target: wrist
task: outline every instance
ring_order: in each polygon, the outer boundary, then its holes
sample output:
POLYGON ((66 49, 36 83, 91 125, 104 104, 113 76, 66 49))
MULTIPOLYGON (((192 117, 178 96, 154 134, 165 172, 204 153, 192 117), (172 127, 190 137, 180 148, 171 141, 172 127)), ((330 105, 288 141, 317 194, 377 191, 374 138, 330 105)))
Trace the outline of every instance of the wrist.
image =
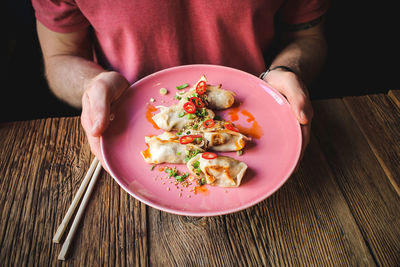
POLYGON ((277 65, 279 66, 274 66, 269 68, 264 72, 260 74, 259 78, 263 80, 265 80, 268 74, 272 71, 278 70, 286 72, 290 72, 296 74, 297 76, 297 73, 291 68, 287 66, 283 65, 277 65))

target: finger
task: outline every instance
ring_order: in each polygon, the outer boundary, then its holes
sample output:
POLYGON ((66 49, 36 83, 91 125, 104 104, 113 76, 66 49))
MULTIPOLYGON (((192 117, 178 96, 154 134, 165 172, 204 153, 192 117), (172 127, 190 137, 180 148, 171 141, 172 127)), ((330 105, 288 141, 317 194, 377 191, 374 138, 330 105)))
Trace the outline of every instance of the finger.
POLYGON ((288 90, 284 90, 284 92, 283 92, 287 98, 293 112, 300 124, 305 125, 311 123, 313 112, 311 104, 308 98, 303 91, 296 88, 297 89, 288 90))
POLYGON ((89 98, 86 92, 84 92, 82 99, 82 106, 81 119, 81 123, 86 133, 90 133, 92 128, 93 123, 90 117, 90 105, 89 98))
POLYGON ((85 131, 86 135, 88 139, 88 142, 92 152, 99 160, 103 167, 107 172, 107 168, 105 166, 101 151, 100 142, 100 138, 96 137, 91 134, 92 124, 92 123, 89 116, 90 105, 89 104, 89 98, 87 94, 85 93, 82 99, 82 108, 81 119, 81 123, 85 131))
POLYGON ((93 83, 91 87, 86 92, 88 97, 89 107, 89 116, 92 123, 92 127, 90 131, 91 135, 98 137, 102 134, 107 127, 109 122, 110 104, 107 85, 104 81, 100 79, 93 83))
POLYGON ((298 171, 300 164, 310 140, 311 130, 311 126, 310 124, 308 125, 300 125, 302 134, 302 141, 301 150, 300 154, 299 159, 296 166, 294 170, 294 174, 295 173, 298 171))
POLYGON ((309 124, 307 125, 301 125, 302 137, 302 146, 301 151, 300 158, 301 160, 303 156, 306 148, 308 145, 310 141, 311 131, 311 125, 309 124))
POLYGON ((307 89, 305 85, 294 73, 288 72, 276 72, 270 77, 272 80, 272 85, 284 95, 287 99, 291 107, 292 111, 296 118, 301 124, 305 125, 310 123, 312 119, 313 112, 307 89))

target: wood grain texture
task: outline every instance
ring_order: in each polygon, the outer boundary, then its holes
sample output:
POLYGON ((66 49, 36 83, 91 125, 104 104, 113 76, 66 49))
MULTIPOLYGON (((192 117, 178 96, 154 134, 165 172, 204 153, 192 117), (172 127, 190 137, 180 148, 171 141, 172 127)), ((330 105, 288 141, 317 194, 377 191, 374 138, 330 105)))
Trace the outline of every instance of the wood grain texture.
POLYGON ((335 99, 314 102, 315 116, 313 123, 313 130, 318 140, 329 165, 352 213, 367 245, 371 252, 377 264, 381 266, 397 266, 400 261, 400 198, 389 181, 386 175, 357 124, 353 119, 342 100, 335 99))
POLYGON ((357 97, 348 97, 344 98, 344 102, 364 135, 375 154, 378 160, 392 184, 396 191, 400 196, 400 113, 400 109, 395 105, 393 103, 388 96, 381 94, 379 95, 372 95, 357 97))
POLYGON ((400 108, 400 90, 390 90, 388 94, 388 95, 391 99, 396 105, 396 106, 400 108))
MULTIPOLYGON (((400 199, 365 137, 342 100, 314 101, 315 115, 312 139, 298 172, 291 177, 284 186, 266 200, 257 205, 237 213, 222 216, 197 218, 173 215, 148 207, 131 197, 105 172, 101 173, 76 234, 67 261, 62 262, 56 260, 62 245, 51 243, 52 237, 68 208, 93 158, 78 118, 60 118, 0 124, 0 261, 2 266, 47 266, 52 265, 79 266, 272 266, 396 266, 400 261, 400 199)), ((382 111, 377 113, 384 118, 388 105, 378 104, 382 111)))
POLYGON ((52 237, 66 212, 90 164, 92 157, 78 117, 72 118, 48 119, 4 124, 0 125, 0 216, 0 258, 3 266, 16 266, 35 265, 42 266, 57 265, 77 266, 84 265, 88 266, 119 265, 127 266, 138 265, 147 266, 146 211, 145 206, 129 196, 106 173, 102 172, 85 212, 70 252, 70 259, 62 263, 56 260, 62 244, 52 244, 52 237))
POLYGON ((173 215, 149 208, 150 250, 150 265, 159 266, 300 266, 332 266, 363 265, 374 266, 374 262, 356 223, 320 149, 318 144, 314 138, 298 172, 281 189, 266 200, 253 207, 240 212, 223 216, 195 218, 173 215))

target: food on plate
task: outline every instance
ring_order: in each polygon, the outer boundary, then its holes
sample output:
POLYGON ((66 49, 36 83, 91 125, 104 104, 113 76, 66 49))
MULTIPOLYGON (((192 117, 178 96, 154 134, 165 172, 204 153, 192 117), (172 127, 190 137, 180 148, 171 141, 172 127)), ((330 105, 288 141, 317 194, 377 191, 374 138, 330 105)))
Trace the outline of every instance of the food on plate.
POLYGON ((189 101, 185 103, 189 103, 185 106, 179 104, 168 107, 162 106, 157 106, 161 111, 152 117, 153 120, 159 128, 168 131, 179 130, 183 128, 186 124, 191 123, 197 123, 204 119, 210 119, 214 118, 215 114, 212 110, 204 108, 194 108, 194 103, 192 106, 189 101))
POLYGON ((218 156, 214 153, 208 152, 200 153, 190 159, 187 163, 187 167, 192 174, 196 177, 200 184, 208 184, 223 187, 238 187, 248 167, 245 163, 227 156, 218 156))
POLYGON ((187 92, 181 96, 180 102, 186 102, 192 97, 200 98, 202 102, 204 102, 205 106, 209 108, 218 110, 222 109, 226 109, 232 106, 234 102, 234 98, 235 94, 232 92, 221 88, 222 86, 221 84, 217 85, 208 85, 206 77, 203 75, 199 81, 187 92))
POLYGON ((226 130, 216 131, 212 132, 206 131, 203 132, 203 137, 207 142, 207 148, 208 148, 214 151, 226 152, 231 151, 237 151, 241 150, 245 147, 246 141, 251 139, 242 134, 237 132, 226 130))
MULTIPOLYGON (((204 74, 199 81, 187 92, 182 95, 176 95, 174 98, 179 100, 178 104, 167 107, 165 106, 156 106, 161 111, 152 117, 153 120, 159 128, 168 131, 178 131, 188 124, 197 124, 214 118, 215 114, 210 108, 215 109, 225 109, 231 107, 234 102, 235 93, 220 88, 222 85, 214 86, 205 84, 207 80, 204 74)), ((179 90, 189 85, 185 84, 184 85, 178 86, 179 90)))
MULTIPOLYGON (((157 106, 159 112, 151 118, 157 126, 166 132, 157 136, 146 136, 145 141, 148 148, 141 152, 145 161, 152 164, 169 163, 186 164, 187 168, 197 179, 198 185, 206 184, 224 187, 239 187, 248 166, 243 162, 227 156, 220 156, 207 150, 222 152, 241 151, 250 138, 240 133, 233 123, 216 118, 213 109, 225 109, 233 106, 235 93, 222 89, 220 85, 208 85, 204 74, 197 83, 186 92, 181 91, 173 98, 179 100, 177 104, 169 106, 157 106)), ((190 86, 186 83, 176 87, 178 91, 190 86)), ((188 173, 185 177, 178 175, 183 180, 187 179, 188 173)))
POLYGON ((203 149, 210 149, 214 151, 226 152, 231 151, 237 151, 242 150, 245 146, 246 142, 252 139, 240 133, 235 127, 232 123, 220 120, 209 119, 198 125, 194 124, 188 124, 183 128, 182 132, 188 132, 192 134, 200 135, 205 141, 203 149))
POLYGON ((199 153, 205 151, 200 147, 204 144, 198 143, 197 145, 196 141, 202 141, 200 140, 194 140, 195 136, 190 138, 194 139, 189 142, 185 141, 183 137, 180 138, 174 134, 169 132, 164 132, 163 134, 156 136, 145 136, 145 141, 148 147, 147 149, 141 152, 142 155, 146 163, 158 164, 163 163, 179 163, 183 164, 187 162, 191 157, 199 153))

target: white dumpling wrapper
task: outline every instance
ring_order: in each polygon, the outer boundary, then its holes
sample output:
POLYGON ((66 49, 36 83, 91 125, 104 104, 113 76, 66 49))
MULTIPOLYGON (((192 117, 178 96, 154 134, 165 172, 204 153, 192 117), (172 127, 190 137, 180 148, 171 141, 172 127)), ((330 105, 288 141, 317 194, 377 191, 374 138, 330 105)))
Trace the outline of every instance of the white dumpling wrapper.
MULTIPOLYGON (((216 109, 218 110, 222 109, 226 109, 232 106, 234 102, 235 93, 232 93, 234 92, 223 89, 221 89, 221 85, 207 85, 207 89, 205 93, 207 95, 208 107, 212 109, 216 109)), ((202 81, 208 82, 205 76, 203 75, 199 81, 186 93, 182 96, 182 100, 180 102, 185 103, 183 102, 187 102, 186 98, 191 96, 194 93, 196 93, 196 88, 198 83, 202 81)))
POLYGON ((248 141, 252 139, 240 133, 234 131, 226 130, 219 131, 203 131, 203 138, 207 140, 207 147, 212 150, 221 152, 236 151, 240 150, 244 148, 247 140, 248 141))
POLYGON ((202 152, 205 150, 197 146, 190 144, 180 144, 179 139, 175 134, 169 132, 165 132, 158 136, 145 136, 145 141, 149 148, 141 152, 142 155, 146 163, 160 164, 161 163, 170 163, 185 164, 186 150, 194 150, 196 149, 202 152))
MULTIPOLYGON (((164 130, 167 131, 177 130, 178 131, 182 129, 182 128, 191 120, 187 118, 187 115, 183 116, 184 117, 179 117, 179 114, 184 110, 182 105, 178 104, 179 105, 173 105, 169 107, 161 106, 157 106, 160 110, 161 111, 152 117, 152 118, 159 128, 164 130)), ((212 110, 208 109, 207 108, 208 117, 210 118, 214 118, 215 114, 212 110)))
POLYGON ((217 158, 209 160, 202 157, 202 154, 198 154, 187 162, 187 167, 194 176, 198 178, 204 178, 207 184, 213 185, 221 187, 237 187, 239 186, 246 171, 248 167, 245 163, 230 157, 224 156, 217 156, 217 158), (193 165, 197 161, 199 161, 199 166, 200 172, 198 176, 197 172, 193 165))

